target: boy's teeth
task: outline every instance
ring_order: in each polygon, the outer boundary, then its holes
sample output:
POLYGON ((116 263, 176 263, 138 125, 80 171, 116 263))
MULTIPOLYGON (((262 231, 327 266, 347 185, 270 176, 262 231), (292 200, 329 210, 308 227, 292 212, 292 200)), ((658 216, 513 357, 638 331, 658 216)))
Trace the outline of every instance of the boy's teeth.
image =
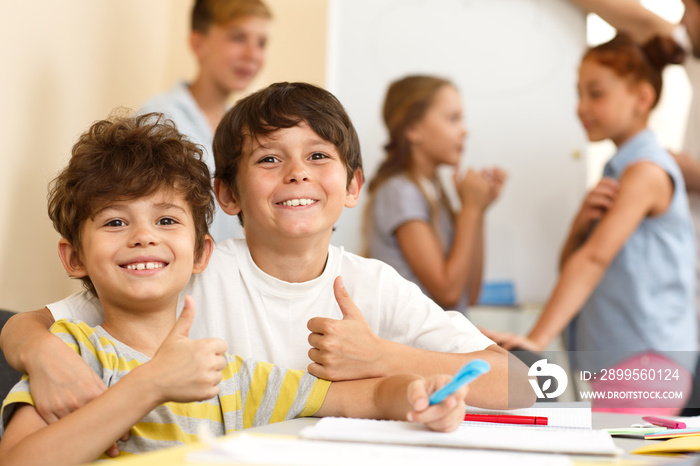
POLYGON ((282 202, 282 205, 289 206, 296 206, 303 205, 301 206, 309 205, 315 202, 314 200, 310 199, 293 199, 282 202))
POLYGON ((165 264, 158 262, 148 262, 146 263, 140 263, 130 264, 126 266, 127 269, 132 270, 146 270, 146 269, 150 270, 158 268, 162 268, 165 264))

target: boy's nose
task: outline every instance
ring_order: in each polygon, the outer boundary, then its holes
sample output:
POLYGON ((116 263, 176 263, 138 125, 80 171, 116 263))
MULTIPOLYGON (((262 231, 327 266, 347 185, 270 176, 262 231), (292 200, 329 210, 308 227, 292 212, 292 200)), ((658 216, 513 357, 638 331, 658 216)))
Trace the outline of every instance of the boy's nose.
POLYGON ((130 237, 129 246, 134 247, 152 245, 156 244, 158 241, 158 237, 153 229, 148 227, 142 226, 135 226, 130 237))
POLYGON ((255 61, 261 61, 264 54, 264 50, 257 41, 250 39, 246 44, 245 51, 245 55, 247 59, 255 61))
POLYGON ((305 168, 302 164, 292 164, 289 168, 286 178, 287 182, 293 182, 308 181, 309 175, 305 168))

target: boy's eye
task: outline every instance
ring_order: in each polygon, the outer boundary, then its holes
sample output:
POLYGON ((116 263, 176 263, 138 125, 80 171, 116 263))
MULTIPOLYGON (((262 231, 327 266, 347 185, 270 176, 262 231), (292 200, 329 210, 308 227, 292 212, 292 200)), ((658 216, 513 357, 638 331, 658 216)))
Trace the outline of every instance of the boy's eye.
POLYGON ((122 220, 118 219, 114 219, 105 223, 105 226, 110 227, 119 227, 124 226, 127 224, 122 220))
POLYGON ((165 217, 161 219, 156 223, 159 225, 165 226, 174 225, 178 223, 175 219, 169 217, 165 217))
POLYGON ((230 33, 228 37, 230 41, 237 42, 245 42, 246 40, 246 36, 244 33, 236 32, 232 32, 234 33, 230 33))
POLYGON ((272 156, 265 156, 258 160, 258 163, 274 163, 278 162, 278 159, 276 157, 272 156))
POLYGON ((310 159, 313 160, 319 160, 329 158, 326 154, 320 152, 316 152, 312 154, 311 153, 310 159))

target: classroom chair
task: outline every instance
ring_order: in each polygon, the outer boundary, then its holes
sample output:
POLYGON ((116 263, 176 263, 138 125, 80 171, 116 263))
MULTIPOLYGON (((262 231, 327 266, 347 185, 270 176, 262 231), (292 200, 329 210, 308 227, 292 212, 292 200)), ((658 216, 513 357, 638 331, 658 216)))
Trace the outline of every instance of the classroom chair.
MULTIPOLYGON (((1 350, 0 353, 0 400, 4 400, 4 399, 12 388, 19 380, 22 374, 21 374, 10 366, 7 362, 1 350)), ((10 311, 0 309, 0 331, 9 318, 15 314, 10 311)))

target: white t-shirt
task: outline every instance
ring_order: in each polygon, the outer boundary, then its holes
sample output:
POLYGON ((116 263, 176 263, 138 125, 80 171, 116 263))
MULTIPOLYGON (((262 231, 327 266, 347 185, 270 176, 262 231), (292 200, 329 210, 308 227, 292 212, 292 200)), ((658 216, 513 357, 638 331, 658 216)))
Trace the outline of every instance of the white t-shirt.
MULTIPOLYGON (((379 337, 411 346, 439 352, 463 353, 481 350, 494 343, 484 335, 459 312, 444 311, 414 284, 406 280, 387 264, 345 252, 342 247, 330 246, 327 264, 321 276, 308 282, 298 283, 285 282, 266 274, 256 266, 243 239, 231 239, 216 245, 207 269, 191 279, 181 296, 188 295, 193 296, 196 307, 196 316, 190 334, 191 338, 218 337, 228 342, 228 353, 270 362, 293 369, 305 369, 310 362, 307 323, 313 316, 342 319, 342 314, 333 294, 333 281, 340 274, 350 296, 364 315, 372 329, 379 337)), ((48 306, 56 320, 63 318, 81 319, 93 327, 103 321, 100 302, 84 291, 48 306)))

